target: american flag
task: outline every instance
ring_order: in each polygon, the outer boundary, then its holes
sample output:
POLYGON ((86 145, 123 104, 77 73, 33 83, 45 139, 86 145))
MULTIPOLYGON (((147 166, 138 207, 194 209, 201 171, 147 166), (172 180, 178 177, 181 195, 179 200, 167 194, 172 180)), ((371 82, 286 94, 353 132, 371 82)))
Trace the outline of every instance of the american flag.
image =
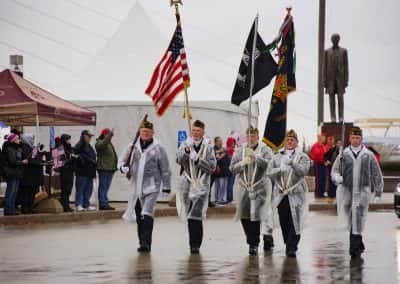
POLYGON ((181 26, 178 24, 175 31, 169 46, 167 50, 153 72, 150 82, 145 92, 145 93, 151 97, 156 109, 156 113, 160 116, 164 113, 178 93, 190 85, 189 71, 186 59, 186 55, 184 45, 181 26))

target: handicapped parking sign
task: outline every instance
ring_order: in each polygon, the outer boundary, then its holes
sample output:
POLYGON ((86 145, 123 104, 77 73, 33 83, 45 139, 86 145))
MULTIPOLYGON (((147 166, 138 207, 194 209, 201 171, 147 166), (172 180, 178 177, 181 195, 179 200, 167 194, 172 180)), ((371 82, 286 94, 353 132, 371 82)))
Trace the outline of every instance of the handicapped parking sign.
POLYGON ((178 133, 178 140, 177 147, 179 148, 183 141, 184 142, 187 138, 187 132, 184 130, 179 130, 178 133))

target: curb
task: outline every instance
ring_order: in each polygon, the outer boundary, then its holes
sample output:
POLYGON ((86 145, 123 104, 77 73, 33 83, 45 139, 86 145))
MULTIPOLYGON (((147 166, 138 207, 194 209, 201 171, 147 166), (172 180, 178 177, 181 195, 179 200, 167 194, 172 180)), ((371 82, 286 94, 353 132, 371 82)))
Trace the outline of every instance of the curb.
MULTIPOLYGON (((16 216, 8 216, 0 217, 0 227, 25 225, 40 224, 68 223, 73 222, 86 222, 106 220, 121 219, 124 212, 125 211, 120 209, 113 211, 76 212, 67 213, 49 214, 20 215, 16 216)), ((214 217, 230 215, 234 215, 236 210, 235 206, 225 206, 219 207, 208 208, 207 212, 207 216, 214 217)), ((321 204, 313 203, 309 205, 309 211, 336 211, 336 205, 323 203, 321 204)), ((155 213, 155 217, 177 216, 177 212, 175 207, 168 207, 166 208, 156 208, 155 213)), ((378 204, 370 204, 369 211, 390 210, 394 210, 394 205, 391 203, 380 203, 378 204)))

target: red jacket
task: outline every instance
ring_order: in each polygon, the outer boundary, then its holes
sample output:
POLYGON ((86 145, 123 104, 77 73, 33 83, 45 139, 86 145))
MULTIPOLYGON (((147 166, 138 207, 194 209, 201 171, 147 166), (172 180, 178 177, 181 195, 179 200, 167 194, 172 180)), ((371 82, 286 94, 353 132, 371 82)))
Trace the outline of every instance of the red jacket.
POLYGON ((313 160, 315 164, 324 164, 324 155, 326 151, 327 147, 324 145, 318 142, 316 142, 311 148, 310 152, 310 156, 311 160, 313 160))
POLYGON ((226 148, 229 158, 231 159, 234 153, 235 149, 232 147, 234 142, 236 142, 236 140, 232 137, 228 137, 226 143, 226 148))

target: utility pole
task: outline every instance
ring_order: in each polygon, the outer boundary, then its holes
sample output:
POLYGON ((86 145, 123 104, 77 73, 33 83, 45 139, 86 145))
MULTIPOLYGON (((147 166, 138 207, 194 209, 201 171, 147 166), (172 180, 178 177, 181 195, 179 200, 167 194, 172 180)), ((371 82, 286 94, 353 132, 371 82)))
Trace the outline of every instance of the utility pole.
POLYGON ((324 120, 324 95, 323 76, 324 60, 325 38, 325 28, 326 0, 319 0, 319 20, 318 43, 318 105, 318 116, 317 120, 318 124, 317 126, 320 127, 324 120))

